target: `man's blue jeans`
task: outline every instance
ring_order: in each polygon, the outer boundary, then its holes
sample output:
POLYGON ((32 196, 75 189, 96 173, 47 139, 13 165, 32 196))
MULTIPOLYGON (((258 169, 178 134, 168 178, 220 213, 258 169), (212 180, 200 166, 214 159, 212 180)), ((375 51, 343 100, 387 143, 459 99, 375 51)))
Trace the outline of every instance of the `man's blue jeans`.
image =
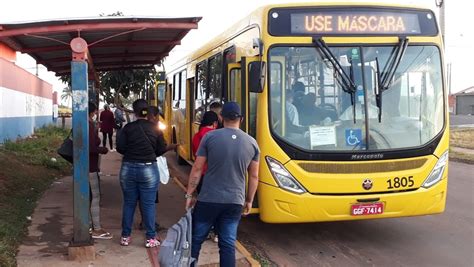
POLYGON ((142 210, 143 223, 146 230, 146 238, 148 239, 156 237, 155 226, 155 201, 159 183, 159 174, 156 163, 147 163, 123 162, 120 172, 120 182, 123 193, 122 235, 124 237, 129 237, 131 233, 134 215, 137 202, 139 199, 142 210))
POLYGON ((198 201, 195 206, 193 211, 192 248, 192 257, 196 259, 193 265, 197 266, 197 262, 202 243, 206 240, 212 226, 214 225, 219 238, 218 242, 220 258, 220 266, 228 267, 231 266, 235 266, 235 244, 237 237, 237 230, 241 217, 243 205, 233 204, 227 204, 203 202, 198 201))

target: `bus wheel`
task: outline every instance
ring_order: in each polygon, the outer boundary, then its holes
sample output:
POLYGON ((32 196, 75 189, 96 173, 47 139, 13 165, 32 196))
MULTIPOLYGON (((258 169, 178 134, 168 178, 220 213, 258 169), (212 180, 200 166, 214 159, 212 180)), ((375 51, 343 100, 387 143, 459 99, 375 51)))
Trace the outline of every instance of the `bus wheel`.
MULTIPOLYGON (((176 160, 179 166, 180 165, 186 165, 187 163, 179 154, 178 150, 176 148, 175 152, 176 156, 176 160)), ((173 133, 172 140, 173 144, 177 144, 177 138, 175 128, 173 128, 173 132, 171 133, 173 133)))

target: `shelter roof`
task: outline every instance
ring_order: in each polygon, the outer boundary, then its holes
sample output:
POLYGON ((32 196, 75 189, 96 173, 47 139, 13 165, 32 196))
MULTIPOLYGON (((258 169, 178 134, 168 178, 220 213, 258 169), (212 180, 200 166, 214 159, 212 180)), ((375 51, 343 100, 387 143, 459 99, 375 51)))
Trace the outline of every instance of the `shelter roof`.
POLYGON ((15 50, 29 55, 36 59, 37 63, 44 65, 48 70, 54 72, 58 75, 70 74, 71 50, 70 43, 73 38, 80 37, 87 41, 89 53, 96 71, 104 71, 122 69, 136 69, 151 68, 169 54, 175 45, 179 45, 183 37, 192 29, 197 29, 201 17, 170 18, 164 17, 125 17, 121 16, 113 17, 104 17, 69 19, 62 19, 13 23, 0 23, 0 41, 15 50))

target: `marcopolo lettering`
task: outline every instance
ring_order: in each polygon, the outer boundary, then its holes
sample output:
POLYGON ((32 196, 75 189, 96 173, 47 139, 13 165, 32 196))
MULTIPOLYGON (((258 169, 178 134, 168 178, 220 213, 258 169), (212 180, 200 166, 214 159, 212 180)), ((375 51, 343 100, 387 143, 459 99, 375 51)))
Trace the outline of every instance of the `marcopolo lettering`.
POLYGON ((376 159, 380 159, 384 158, 384 154, 379 153, 377 154, 354 154, 351 156, 351 160, 367 160, 376 159))

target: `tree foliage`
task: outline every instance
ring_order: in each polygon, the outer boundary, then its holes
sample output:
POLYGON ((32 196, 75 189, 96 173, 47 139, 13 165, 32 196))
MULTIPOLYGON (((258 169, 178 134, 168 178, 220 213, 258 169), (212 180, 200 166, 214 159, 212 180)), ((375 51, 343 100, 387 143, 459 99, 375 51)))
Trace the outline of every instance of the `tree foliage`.
POLYGON ((103 97, 105 102, 110 103, 121 102, 120 97, 128 98, 132 94, 138 95, 147 88, 153 88, 155 81, 156 72, 153 68, 149 70, 145 69, 128 69, 126 70, 122 70, 102 72, 99 75, 101 87, 100 93, 103 97))

